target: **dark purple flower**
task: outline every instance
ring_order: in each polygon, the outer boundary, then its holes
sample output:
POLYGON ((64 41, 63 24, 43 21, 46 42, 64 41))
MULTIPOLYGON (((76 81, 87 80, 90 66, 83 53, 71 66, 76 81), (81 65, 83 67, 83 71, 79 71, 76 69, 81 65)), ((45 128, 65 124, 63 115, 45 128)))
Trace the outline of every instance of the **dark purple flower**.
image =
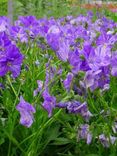
POLYGON ((10 46, 12 43, 9 38, 7 34, 4 32, 0 32, 0 51, 5 51, 6 49, 6 47, 10 46))
POLYGON ((23 60, 23 56, 20 52, 18 48, 14 45, 11 45, 7 47, 5 51, 6 52, 0 52, 0 76, 4 76, 6 73, 10 71, 12 74, 14 78, 18 77, 18 76, 20 73, 21 65, 23 60))
POLYGON ((34 107, 23 99, 22 95, 20 98, 20 102, 16 107, 16 108, 19 112, 21 117, 20 118, 20 123, 23 125, 27 127, 30 127, 32 124, 34 119, 33 118, 33 113, 37 112, 36 111, 34 107))

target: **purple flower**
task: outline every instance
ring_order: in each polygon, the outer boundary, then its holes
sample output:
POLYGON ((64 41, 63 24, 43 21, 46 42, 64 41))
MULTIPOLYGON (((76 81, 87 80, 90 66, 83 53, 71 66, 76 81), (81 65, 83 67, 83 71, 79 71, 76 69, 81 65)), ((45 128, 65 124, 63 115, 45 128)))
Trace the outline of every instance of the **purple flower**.
POLYGON ((73 102, 69 103, 68 102, 67 109, 69 112, 69 113, 80 114, 84 119, 88 121, 89 119, 92 115, 88 109, 87 104, 86 102, 85 102, 81 104, 80 102, 76 101, 71 101, 73 102))
POLYGON ((72 73, 68 73, 66 78, 63 82, 65 88, 68 92, 70 89, 73 78, 73 74, 72 73))
POLYGON ((110 145, 111 143, 113 145, 117 139, 117 137, 113 137, 113 136, 106 137, 105 134, 101 134, 100 136, 99 134, 99 139, 101 143, 103 146, 108 148, 110 145))
POLYGON ((111 61, 111 64, 112 68, 111 73, 113 76, 117 76, 117 51, 114 53, 113 53, 111 61))
POLYGON ((98 84, 96 80, 97 77, 95 77, 99 75, 98 74, 102 71, 100 70, 99 70, 95 72, 94 72, 91 70, 90 70, 86 72, 84 80, 86 87, 87 88, 92 87, 93 89, 97 88, 98 84))
POLYGON ((69 62, 72 67, 72 72, 76 74, 76 72, 77 74, 80 69, 80 63, 81 61, 80 60, 79 51, 76 50, 76 51, 69 53, 69 62))
POLYGON ((43 81, 39 80, 37 80, 38 88, 36 90, 35 89, 33 94, 35 97, 38 93, 39 92, 42 90, 43 85, 43 81))
POLYGON ((0 32, 0 51, 5 51, 6 49, 6 47, 10 46, 12 44, 8 36, 5 32, 0 32))
POLYGON ((0 83, 0 89, 5 89, 5 87, 3 83, 0 83))
POLYGON ((104 147, 109 147, 109 142, 108 138, 106 138, 104 134, 100 134, 102 135, 99 135, 99 139, 101 143, 104 147))
POLYGON ((48 117, 51 117, 52 116, 52 112, 55 107, 56 103, 56 98, 55 97, 50 95, 48 91, 49 90, 45 90, 43 93, 43 95, 44 101, 42 105, 44 109, 48 112, 48 117))
POLYGON ((27 43, 28 41, 28 37, 26 33, 24 28, 20 26, 12 26, 11 31, 10 29, 10 33, 11 37, 17 41, 19 40, 19 41, 23 43, 27 43))
POLYGON ((32 124, 34 119, 33 118, 33 113, 37 112, 36 111, 34 107, 23 99, 22 95, 20 98, 20 102, 16 107, 16 108, 19 112, 21 117, 20 118, 20 123, 23 125, 27 127, 30 127, 32 124))
MULTIPOLYGON (((35 38, 39 33, 39 27, 38 20, 33 16, 27 16, 23 17, 25 16, 20 16, 18 20, 18 21, 15 22, 15 26, 22 26, 27 33, 28 33, 29 37, 34 37, 35 38)), ((23 36, 21 37, 25 36, 25 34, 22 30, 20 31, 23 36)))
POLYGON ((0 16, 0 32, 4 32, 8 30, 9 22, 7 18, 8 17, 2 16, 0 16))
POLYGON ((89 119, 92 115, 88 109, 87 104, 86 102, 82 103, 82 104, 78 101, 69 101, 67 102, 60 102, 56 104, 56 107, 62 108, 66 108, 67 109, 69 113, 80 114, 87 122, 89 119))
POLYGON ((65 42, 64 40, 61 44, 61 41, 59 44, 59 48, 57 52, 56 53, 59 59, 63 61, 64 62, 66 62, 68 59, 69 52, 70 50, 70 46, 68 41, 65 42))
POLYGON ((86 86, 86 88, 90 88, 92 91, 96 89, 97 88, 101 88, 102 90, 103 91, 107 89, 109 89, 110 77, 110 71, 108 67, 105 67, 100 70, 94 71, 90 70, 86 72, 84 79, 84 83, 86 86))
POLYGON ((56 107, 61 108, 66 108, 68 105, 69 104, 71 103, 69 102, 60 102, 56 104, 56 107))
POLYGON ((101 46, 103 45, 101 45, 97 47, 94 52, 90 53, 89 57, 89 61, 87 62, 89 62, 89 66, 93 71, 97 71, 98 70, 102 67, 109 66, 110 65, 111 57, 111 51, 110 47, 109 47, 105 45, 101 46))
POLYGON ((81 139, 85 139, 88 145, 89 144, 90 144, 92 140, 92 135, 89 130, 89 125, 88 124, 84 124, 83 126, 82 124, 78 130, 78 141, 81 139))
POLYGON ((14 78, 18 77, 19 73, 20 75, 21 65, 23 60, 23 56, 20 52, 18 48, 14 45, 11 45, 7 47, 5 52, 0 52, 0 76, 4 76, 6 73, 10 71, 12 74, 14 78))

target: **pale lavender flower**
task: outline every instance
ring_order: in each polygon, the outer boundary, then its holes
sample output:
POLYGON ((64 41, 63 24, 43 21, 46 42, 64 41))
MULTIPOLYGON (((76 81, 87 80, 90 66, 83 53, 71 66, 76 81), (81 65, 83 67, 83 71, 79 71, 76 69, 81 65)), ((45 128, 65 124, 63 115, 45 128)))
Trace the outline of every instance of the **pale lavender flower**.
POLYGON ((112 129, 115 134, 117 133, 117 122, 114 122, 113 126, 112 124, 112 129))
POLYGON ((92 140, 92 135, 89 129, 89 125, 87 124, 83 124, 85 125, 81 125, 78 129, 78 138, 77 139, 78 141, 82 139, 85 139, 87 144, 90 144, 92 140))
POLYGON ((56 54, 60 60, 63 60, 61 61, 66 62, 68 60, 68 56, 70 51, 70 46, 68 41, 63 41, 59 43, 59 48, 57 52, 56 53, 56 54))
POLYGON ((20 114, 20 123, 23 125, 27 127, 30 127, 32 125, 34 118, 33 117, 33 113, 37 112, 36 111, 34 107, 29 103, 24 100, 22 96, 20 96, 20 102, 16 107, 17 111, 18 110, 20 114))
POLYGON ((44 101, 42 105, 44 109, 48 112, 48 117, 51 117, 52 116, 52 112, 55 107, 56 103, 56 98, 55 97, 50 95, 48 91, 49 90, 45 90, 42 95, 43 95, 43 97, 44 101))
POLYGON ((37 80, 38 88, 34 90, 33 95, 36 96, 42 89, 43 85, 43 81, 39 80, 37 80))
POLYGON ((93 53, 90 53, 88 63, 89 61, 89 66, 93 71, 97 71, 98 70, 102 67, 105 67, 110 65, 111 59, 111 48, 109 46, 103 45, 104 46, 101 45, 97 47, 93 53))
POLYGON ((35 63, 36 66, 39 66, 40 64, 39 60, 36 60, 35 63))
POLYGON ((73 78, 73 74, 69 72, 67 75, 66 79, 63 81, 64 86, 67 91, 69 91, 72 83, 73 78))
POLYGON ((109 147, 109 141, 107 137, 106 138, 104 134, 100 134, 102 135, 99 135, 99 139, 101 143, 104 147, 109 147))
POLYGON ((0 32, 6 32, 7 31, 9 26, 9 22, 8 18, 4 16, 0 16, 0 32))
POLYGON ((105 134, 101 134, 100 136, 99 134, 99 139, 101 143, 104 147, 109 148, 110 146, 111 143, 112 145, 116 142, 117 138, 117 137, 111 136, 111 135, 108 137, 105 136, 105 134))
POLYGON ((112 68, 111 73, 113 76, 117 76, 117 50, 114 54, 113 52, 111 63, 112 68))

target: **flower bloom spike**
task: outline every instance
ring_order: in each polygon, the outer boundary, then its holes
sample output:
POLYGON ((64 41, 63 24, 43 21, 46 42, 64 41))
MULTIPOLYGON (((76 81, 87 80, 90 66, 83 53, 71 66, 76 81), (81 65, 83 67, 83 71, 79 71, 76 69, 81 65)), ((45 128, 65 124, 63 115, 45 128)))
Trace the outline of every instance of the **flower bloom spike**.
POLYGON ((24 100, 22 96, 20 96, 20 102, 16 107, 16 108, 19 112, 21 117, 20 118, 20 123, 25 126, 28 127, 30 127, 32 125, 34 118, 33 117, 33 113, 37 112, 36 111, 34 107, 30 104, 24 100))

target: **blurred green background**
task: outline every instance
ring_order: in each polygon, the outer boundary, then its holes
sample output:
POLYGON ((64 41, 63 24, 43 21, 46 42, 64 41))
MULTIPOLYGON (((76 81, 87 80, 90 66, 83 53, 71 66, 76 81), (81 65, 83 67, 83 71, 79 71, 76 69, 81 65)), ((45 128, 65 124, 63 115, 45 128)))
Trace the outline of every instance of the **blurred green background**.
POLYGON ((0 0, 0 16, 7 15, 7 0, 0 0))
MULTIPOLYGON (((0 0, 0 16, 7 15, 8 13, 8 1, 13 7, 13 17, 14 21, 19 15, 34 15, 39 18, 42 17, 49 17, 54 16, 56 19, 56 17, 60 17, 65 16, 69 14, 70 15, 77 15, 81 13, 85 13, 86 11, 86 9, 81 7, 83 6, 82 5, 91 3, 94 4, 94 2, 99 2, 99 0, 96 1, 92 0, 0 0), (12 2, 13 4, 10 3, 12 2)), ((103 7, 100 11, 101 12, 102 12, 107 16, 117 21, 117 12, 113 12, 108 10, 108 9, 103 7)), ((101 1, 105 4, 106 3, 108 4, 109 2, 113 3, 114 6, 116 1, 117 2, 117 0, 110 0, 112 1, 106 0, 101 1)), ((95 7, 93 11, 96 12, 94 11, 96 10, 95 7)), ((116 4, 117 7, 117 3, 116 4)))

